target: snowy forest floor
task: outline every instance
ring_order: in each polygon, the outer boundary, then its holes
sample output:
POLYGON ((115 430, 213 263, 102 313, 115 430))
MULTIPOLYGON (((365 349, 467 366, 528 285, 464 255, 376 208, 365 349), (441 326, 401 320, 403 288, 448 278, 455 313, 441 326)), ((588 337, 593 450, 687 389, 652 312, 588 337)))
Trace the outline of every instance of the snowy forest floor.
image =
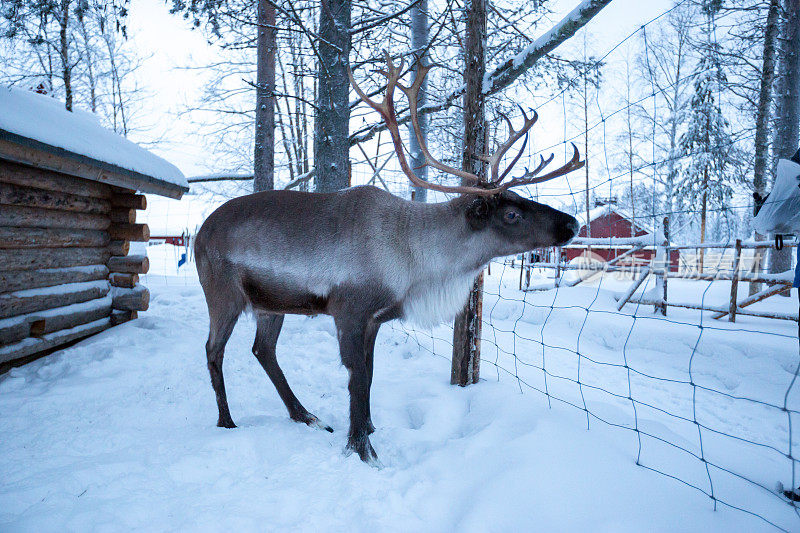
MULTIPOLYGON (((348 423, 347 372, 339 363, 334 325, 328 317, 287 317, 278 346, 279 359, 293 389, 307 408, 336 429, 333 435, 291 422, 271 383, 250 352, 256 324, 248 315, 241 318, 226 349, 225 377, 232 414, 238 429, 215 428, 216 408, 205 362, 207 316, 202 292, 190 265, 176 272, 167 247, 151 249, 152 272, 143 281, 152 292, 150 309, 134 320, 0 377, 0 531, 236 530, 463 531, 774 531, 760 518, 720 505, 715 513, 711 499, 684 484, 636 465, 639 443, 632 426, 659 438, 642 437, 641 463, 709 490, 708 474, 702 461, 667 442, 699 454, 697 421, 703 425, 703 455, 710 461, 770 488, 778 480, 791 484, 791 462, 782 454, 800 443, 780 408, 799 359, 795 323, 745 318, 734 324, 703 319, 711 327, 697 328, 699 313, 670 311, 670 322, 653 319, 652 308, 613 313, 615 289, 591 286, 523 294, 516 290, 518 272, 498 266, 487 279, 482 382, 465 389, 449 386, 449 330, 445 325, 431 332, 396 325, 383 327, 377 341, 372 410, 377 430, 371 439, 384 467, 378 471, 343 453, 348 423), (582 407, 584 400, 591 417, 582 410, 548 398, 534 388, 582 407), (690 364, 692 382, 707 389, 693 389, 686 383, 690 364), (621 361, 643 373, 629 375, 621 361), (639 402, 635 417, 628 396, 639 402), (623 427, 600 423, 596 416, 623 427)), ((712 467, 710 473, 717 498, 758 513, 787 530, 797 530, 800 517, 774 494, 712 467)), ((787 406, 800 408, 800 391, 792 389, 787 406)))

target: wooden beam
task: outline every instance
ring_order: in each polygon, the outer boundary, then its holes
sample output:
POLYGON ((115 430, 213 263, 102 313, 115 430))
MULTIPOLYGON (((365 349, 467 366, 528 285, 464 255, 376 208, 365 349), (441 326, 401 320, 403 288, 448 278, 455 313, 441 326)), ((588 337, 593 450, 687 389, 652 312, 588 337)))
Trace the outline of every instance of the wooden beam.
POLYGON ((107 279, 109 273, 108 268, 101 263, 96 265, 73 267, 12 271, 0 271, 0 290, 8 292, 73 283, 107 279))
POLYGON ((145 195, 132 194, 114 194, 111 199, 112 206, 140 210, 144 210, 148 207, 145 195))
POLYGON ((111 222, 107 216, 40 208, 4 205, 0 209, 0 226, 63 228, 102 230, 108 228, 111 222))
MULTIPOLYGON (((608 266, 612 266, 619 262, 623 259, 629 256, 642 249, 642 245, 637 245, 623 253, 602 264, 608 266)), ((595 274, 592 274, 586 277, 581 276, 577 279, 570 282, 565 285, 568 287, 572 287, 576 286, 586 280, 591 278, 595 274)))
POLYGON ((645 267, 642 271, 638 279, 630 286, 626 292, 620 299, 617 305, 617 311, 621 310, 623 306, 627 303, 635 292, 641 285, 650 273, 649 267, 645 267))
POLYGON ((114 240, 109 243, 108 248, 111 256, 124 256, 128 254, 130 249, 130 245, 129 241, 118 240, 114 240))
POLYGON ((32 270, 89 265, 105 264, 111 255, 107 248, 38 248, 36 249, 0 249, 0 264, 5 271, 32 270))
MULTIPOLYGON (((534 268, 553 268, 559 270, 592 270, 608 272, 618 272, 639 273, 639 267, 622 266, 610 266, 605 263, 576 265, 553 263, 536 263, 534 268)), ((725 272, 720 272, 713 274, 701 274, 697 273, 687 274, 683 274, 679 272, 672 272, 662 269, 652 269, 651 273, 655 275, 664 276, 668 278, 683 279, 698 281, 728 281, 732 279, 731 275, 725 272)), ((766 278, 762 276, 740 275, 739 281, 756 281, 768 283, 775 283, 792 284, 789 280, 778 279, 774 277, 770 278, 766 278)))
POLYGON ((128 208, 120 207, 113 207, 109 215, 111 222, 116 223, 133 224, 136 220, 136 210, 128 208))
POLYGON ((21 342, 4 346, 0 346, 0 364, 17 359, 63 345, 69 342, 89 336, 109 328, 112 324, 110 318, 103 318, 96 321, 52 333, 37 339, 25 339, 21 342))
MULTIPOLYGON (((797 322, 799 317, 796 315, 772 312, 755 312, 744 310, 740 308, 736 314, 764 318, 790 320, 797 322)), ((668 306, 708 311, 720 313, 727 314, 728 310, 728 306, 702 306, 698 304, 687 302, 666 302, 668 306)), ((661 305, 663 302, 657 302, 651 299, 634 300, 630 303, 639 303, 645 305, 661 305)))
POLYGON ((113 301, 112 306, 114 309, 128 311, 146 311, 149 306, 150 293, 148 289, 141 285, 136 285, 135 287, 128 289, 114 288, 112 292, 113 301))
POLYGON ((0 227, 0 249, 39 248, 74 247, 104 247, 109 244, 110 240, 109 234, 105 231, 95 230, 46 228, 0 227))
POLYGON ((0 345, 17 342, 30 336, 31 332, 31 323, 23 317, 15 318, 0 319, 0 345))
MULTIPOLYGON (((747 307, 774 295, 790 290, 792 287, 789 285, 774 285, 752 295, 737 303, 737 312, 741 312, 741 308, 747 307)), ((712 317, 715 319, 719 319, 725 317, 731 311, 729 310, 726 312, 719 312, 712 317)))
POLYGON ((107 200, 76 195, 8 184, 0 182, 0 204, 7 205, 33 207, 71 211, 89 214, 107 214, 110 210, 110 205, 107 200))
POLYGON ((178 199, 188 191, 188 187, 180 186, 108 163, 77 154, 8 132, 0 128, 0 159, 12 161, 79 177, 97 182, 178 199))
POLYGON ((109 236, 114 239, 138 242, 148 242, 150 239, 150 232, 147 224, 112 224, 108 229, 109 236))
POLYGON ((98 299, 64 306, 33 313, 16 316, 10 318, 0 319, 0 343, 6 344, 19 341, 27 337, 38 337, 61 330, 70 328, 97 320, 111 315, 112 298, 107 295, 98 299))
POLYGON ((3 318, 25 314, 100 298, 106 295, 110 289, 108 282, 104 280, 75 283, 42 288, 25 290, 0 294, 0 318, 3 318))
POLYGON ((135 287, 139 280, 138 274, 128 274, 112 272, 109 276, 109 281, 112 286, 116 287, 127 288, 131 288, 135 287))
POLYGON ((729 309, 729 322, 735 322, 737 307, 737 299, 739 279, 739 273, 742 245, 741 239, 736 239, 735 252, 732 276, 731 285, 729 309))
POLYGON ((132 256, 116 257, 109 258, 107 263, 108 267, 111 272, 138 274, 146 274, 149 269, 149 259, 143 255, 130 255, 132 256))
POLYGON ((49 170, 7 161, 0 159, 0 182, 77 195, 108 199, 112 193, 112 189, 109 185, 49 170))
POLYGON ((138 312, 134 311, 112 310, 111 317, 111 325, 115 326, 137 318, 138 316, 138 312))
POLYGON ((110 316, 112 301, 109 296, 98 299, 49 310, 43 313, 37 313, 33 315, 35 326, 40 324, 44 327, 31 328, 33 334, 40 337, 47 334, 95 321, 110 316))

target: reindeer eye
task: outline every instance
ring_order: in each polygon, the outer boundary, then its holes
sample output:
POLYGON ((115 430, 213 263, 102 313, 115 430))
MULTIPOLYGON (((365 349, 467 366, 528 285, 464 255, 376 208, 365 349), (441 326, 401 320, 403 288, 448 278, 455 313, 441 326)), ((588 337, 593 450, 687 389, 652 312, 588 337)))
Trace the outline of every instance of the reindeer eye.
POLYGON ((517 211, 513 210, 508 210, 507 212, 506 210, 504 217, 505 221, 509 223, 513 223, 517 222, 520 217, 520 215, 517 211))

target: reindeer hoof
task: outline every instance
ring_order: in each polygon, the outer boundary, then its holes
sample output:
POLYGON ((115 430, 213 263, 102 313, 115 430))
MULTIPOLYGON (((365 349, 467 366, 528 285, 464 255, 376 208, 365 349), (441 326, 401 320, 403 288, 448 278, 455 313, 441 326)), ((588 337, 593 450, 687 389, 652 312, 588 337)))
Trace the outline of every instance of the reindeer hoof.
POLYGON ((292 416, 291 417, 295 422, 303 423, 312 428, 324 430, 328 432, 333 433, 334 432, 333 428, 323 423, 314 415, 310 413, 306 412, 292 416))
POLYGON ((334 432, 333 428, 323 423, 314 417, 313 421, 307 423, 308 426, 313 428, 323 430, 332 433, 334 432))
POLYGON ((349 455, 354 452, 358 454, 360 459, 367 464, 375 468, 382 468, 383 466, 378 457, 367 436, 360 438, 350 438, 345 450, 345 454, 349 455))
POLYGON ((218 428, 219 427, 231 429, 237 427, 231 419, 223 420, 224 419, 219 419, 217 423, 218 428))

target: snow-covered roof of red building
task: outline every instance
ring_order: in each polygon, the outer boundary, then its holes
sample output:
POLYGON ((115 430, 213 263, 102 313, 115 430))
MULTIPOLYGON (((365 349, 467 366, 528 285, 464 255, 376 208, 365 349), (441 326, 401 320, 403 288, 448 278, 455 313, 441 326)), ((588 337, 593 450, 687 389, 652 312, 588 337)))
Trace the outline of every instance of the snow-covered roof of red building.
MULTIPOLYGON (((650 217, 644 217, 638 216, 634 218, 633 214, 630 211, 615 204, 608 203, 594 208, 589 211, 589 221, 592 222, 604 216, 614 213, 634 224, 639 229, 648 233, 653 233, 653 229, 650 217)), ((581 226, 586 226, 586 212, 583 211, 575 215, 575 216, 581 226)))

